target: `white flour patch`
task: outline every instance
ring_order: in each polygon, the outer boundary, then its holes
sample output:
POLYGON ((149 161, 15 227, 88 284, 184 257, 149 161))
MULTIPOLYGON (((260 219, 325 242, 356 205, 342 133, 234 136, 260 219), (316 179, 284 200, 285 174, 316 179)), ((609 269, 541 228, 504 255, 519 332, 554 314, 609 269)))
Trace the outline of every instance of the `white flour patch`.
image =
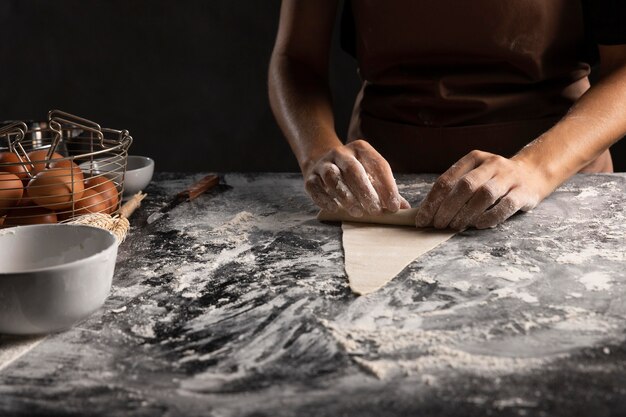
POLYGON ((185 298, 196 298, 200 297, 207 284, 206 277, 215 271, 221 266, 230 263, 250 264, 255 262, 254 254, 247 253, 253 246, 249 244, 242 244, 232 249, 225 249, 212 259, 208 259, 206 263, 186 263, 171 265, 170 271, 165 270, 162 272, 170 272, 175 276, 174 287, 174 291, 181 293, 185 298))
POLYGON ((140 320, 130 327, 131 332, 140 337, 148 339, 155 338, 156 334, 154 328, 159 321, 163 321, 164 315, 167 314, 167 310, 163 307, 158 306, 157 301, 146 301, 146 304, 136 307, 141 311, 131 311, 134 317, 138 318, 140 320))
MULTIPOLYGON (((212 242, 220 242, 236 244, 240 244, 245 242, 248 240, 249 234, 247 230, 250 226, 250 223, 255 217, 251 212, 243 211, 238 213, 225 223, 209 232, 212 242)), ((202 236, 196 236, 199 238, 202 236)))
POLYGON ((490 253, 477 251, 474 250, 467 253, 467 257, 477 262, 483 262, 491 258, 491 257, 490 253))
POLYGON ((589 187, 584 189, 575 197, 578 199, 587 199, 599 196, 599 194, 598 190, 594 187, 589 187))
POLYGON ((417 281, 428 284, 436 284, 437 280, 430 276, 425 274, 420 271, 417 275, 411 277, 411 279, 417 281))
POLYGON ((608 251, 602 248, 597 248, 589 246, 579 251, 562 254, 556 260, 560 263, 564 264, 579 265, 589 263, 592 259, 597 257, 603 259, 620 262, 626 261, 626 250, 622 251, 608 251))
POLYGON ((142 337, 143 338, 153 338, 156 336, 153 325, 149 324, 139 324, 131 327, 131 331, 138 336, 142 337))
POLYGON ((451 282, 451 286, 456 289, 462 292, 467 292, 471 287, 471 283, 470 283, 467 281, 456 281, 452 283, 451 282))
POLYGON ((349 353, 354 355, 352 359, 370 373, 380 379, 385 380, 397 377, 416 376, 427 374, 432 375, 442 371, 446 372, 451 369, 459 371, 480 373, 482 375, 499 375, 532 370, 546 362, 543 358, 519 358, 470 353, 460 349, 456 345, 457 338, 467 336, 467 331, 456 331, 408 329, 400 330, 389 327, 367 330, 361 328, 341 329, 330 323, 322 322, 332 335, 349 353), (377 348, 374 357, 367 357, 368 345, 374 340, 377 348), (401 359, 395 358, 400 355, 401 359))
POLYGON ((512 282, 516 282, 522 280, 532 279, 539 270, 537 267, 529 267, 528 270, 523 270, 516 267, 511 266, 507 266, 500 270, 486 273, 489 277, 500 278, 512 282))
POLYGON ((586 289, 590 291, 595 291, 608 290, 612 287, 611 281, 612 281, 611 277, 606 274, 602 272, 592 272, 586 274, 579 278, 579 282, 584 285, 586 289))
POLYGON ((559 322, 554 325, 555 329, 571 331, 572 332, 606 332, 614 329, 615 326, 605 321, 599 316, 590 312, 589 312, 587 316, 575 316, 563 321, 559 322))
POLYGON ((536 407, 538 403, 529 400, 517 397, 510 398, 504 399, 494 401, 493 406, 496 408, 501 410, 506 408, 515 407, 525 407, 527 408, 532 407, 536 407))
POLYGON ((251 213, 246 211, 242 211, 242 212, 237 213, 234 217, 222 226, 222 228, 231 228, 239 226, 244 223, 247 223, 254 219, 255 216, 251 213))
POLYGON ((212 230, 187 230, 186 234, 191 239, 190 246, 200 259, 196 262, 169 263, 163 266, 158 274, 172 274, 174 278, 171 283, 173 290, 186 298, 193 299, 200 297, 210 281, 211 275, 222 266, 231 263, 254 265, 256 260, 253 254, 249 252, 253 245, 248 244, 251 228, 258 226, 257 217, 253 213, 246 211, 241 211, 212 230), (217 254, 207 251, 205 241, 226 246, 217 254))
POLYGON ((528 303, 536 303, 539 301, 537 297, 532 295, 527 292, 523 291, 519 291, 513 287, 504 287, 492 292, 496 295, 496 299, 503 298, 516 298, 528 303))

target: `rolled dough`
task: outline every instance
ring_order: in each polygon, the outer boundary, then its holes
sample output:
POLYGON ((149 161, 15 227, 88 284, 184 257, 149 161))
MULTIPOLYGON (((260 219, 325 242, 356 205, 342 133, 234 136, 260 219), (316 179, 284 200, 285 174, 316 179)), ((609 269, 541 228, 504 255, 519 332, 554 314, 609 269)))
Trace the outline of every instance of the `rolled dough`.
POLYGON ((415 219, 417 212, 417 208, 413 208, 409 209, 401 209, 394 213, 386 213, 379 215, 366 215, 359 217, 354 217, 344 210, 340 210, 333 213, 323 210, 318 213, 317 219, 321 221, 329 221, 334 222, 343 221, 363 223, 384 224, 392 225, 413 226, 415 225, 415 219))
POLYGON ((373 216, 353 217, 344 211, 333 213, 322 211, 318 214, 318 221, 342 221, 345 268, 351 290, 355 293, 361 295, 369 294, 383 287, 404 269, 409 264, 420 256, 452 237, 456 232, 430 229, 416 229, 413 222, 418 209, 404 209, 397 212, 373 216))

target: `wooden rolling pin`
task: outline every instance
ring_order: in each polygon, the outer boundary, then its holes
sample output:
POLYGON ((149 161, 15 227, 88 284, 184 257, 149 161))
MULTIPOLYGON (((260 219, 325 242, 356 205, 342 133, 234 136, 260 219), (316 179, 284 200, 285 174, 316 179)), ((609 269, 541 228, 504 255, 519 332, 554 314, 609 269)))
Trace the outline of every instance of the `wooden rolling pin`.
POLYGON ((378 215, 371 215, 365 214, 360 217, 351 216, 347 211, 341 209, 334 213, 328 211, 322 210, 317 214, 317 219, 321 221, 332 222, 352 222, 369 223, 390 225, 409 226, 415 226, 415 219, 418 208, 412 208, 410 209, 401 209, 394 213, 385 213, 378 215))

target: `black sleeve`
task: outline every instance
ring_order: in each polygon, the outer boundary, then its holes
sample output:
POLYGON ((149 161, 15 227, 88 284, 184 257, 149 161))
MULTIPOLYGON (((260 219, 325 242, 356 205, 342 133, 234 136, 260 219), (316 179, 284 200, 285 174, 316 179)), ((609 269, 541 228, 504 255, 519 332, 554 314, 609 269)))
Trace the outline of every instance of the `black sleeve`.
POLYGON ((626 0, 583 0, 583 7, 585 15, 585 21, 588 26, 588 33, 596 44, 605 45, 613 45, 626 44, 626 0))

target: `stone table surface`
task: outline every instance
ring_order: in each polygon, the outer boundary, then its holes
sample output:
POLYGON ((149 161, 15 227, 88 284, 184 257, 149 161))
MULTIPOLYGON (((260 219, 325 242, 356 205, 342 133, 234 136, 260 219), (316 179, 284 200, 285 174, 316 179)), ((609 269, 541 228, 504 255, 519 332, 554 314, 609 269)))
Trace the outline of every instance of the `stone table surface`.
MULTIPOLYGON (((412 263, 386 287, 370 296, 358 297, 350 293, 344 273, 340 226, 315 221, 316 209, 305 194, 297 174, 225 175, 226 186, 179 206, 154 224, 146 225, 146 217, 203 174, 160 173, 148 189, 149 197, 132 219, 132 233, 121 246, 111 294, 102 309, 67 332, 51 335, 0 371, 0 415, 266 416, 385 416, 408 415, 441 416, 593 416, 626 415, 626 175, 577 175, 530 213, 520 214, 495 229, 464 231, 412 263)), ((399 176, 400 191, 415 205, 424 197, 434 176, 399 176)), ((0 350, 33 340, 0 336, 0 350)))

